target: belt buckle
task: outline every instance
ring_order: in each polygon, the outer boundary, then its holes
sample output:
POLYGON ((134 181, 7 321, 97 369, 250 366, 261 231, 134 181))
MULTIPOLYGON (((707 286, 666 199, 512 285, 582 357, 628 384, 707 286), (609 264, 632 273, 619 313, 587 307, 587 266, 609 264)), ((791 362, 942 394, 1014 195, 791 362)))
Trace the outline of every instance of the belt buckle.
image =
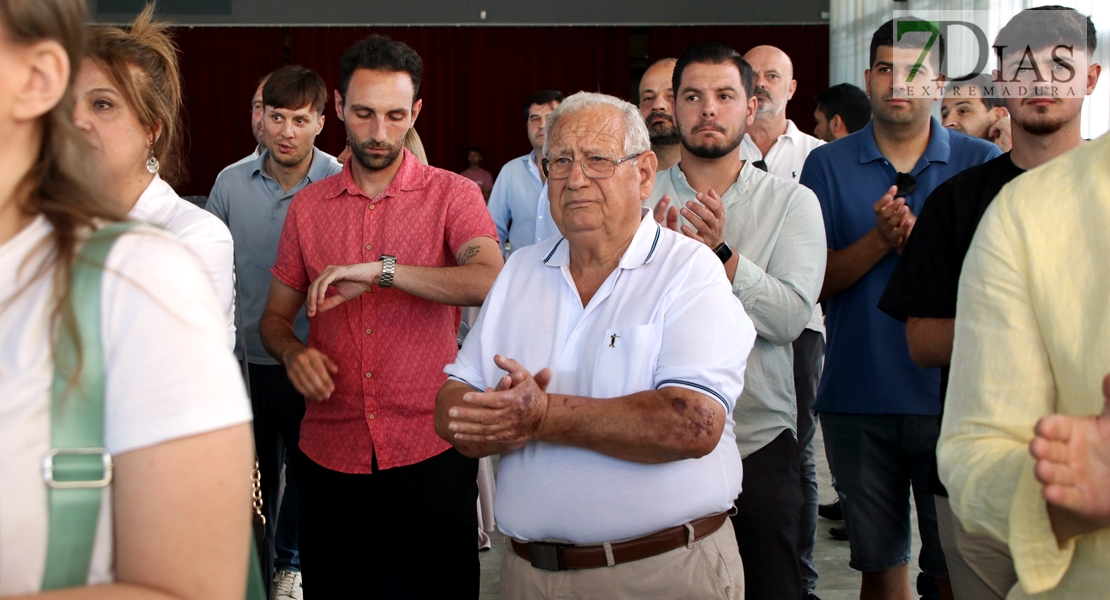
POLYGON ((541 542, 529 542, 530 562, 533 567, 550 571, 559 571, 566 570, 564 551, 565 546, 560 544, 541 542))

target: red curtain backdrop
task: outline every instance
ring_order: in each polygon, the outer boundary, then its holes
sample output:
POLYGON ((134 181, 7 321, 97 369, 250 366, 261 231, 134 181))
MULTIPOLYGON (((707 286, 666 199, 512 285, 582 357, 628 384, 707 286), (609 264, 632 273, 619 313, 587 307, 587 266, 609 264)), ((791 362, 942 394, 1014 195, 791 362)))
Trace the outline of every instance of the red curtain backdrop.
POLYGON ((181 195, 208 195, 217 175, 222 168, 253 151, 255 143, 250 127, 250 105, 260 77, 284 64, 284 31, 278 28, 180 28, 173 33, 180 50, 180 65, 184 82, 187 180, 175 187, 181 195))
POLYGON ((793 26, 668 27, 656 27, 651 29, 649 47, 649 58, 650 62, 667 57, 677 57, 685 47, 702 42, 719 41, 732 47, 742 54, 759 45, 772 45, 779 48, 791 57, 794 67, 794 77, 797 82, 797 89, 787 108, 787 117, 793 120, 802 132, 811 134, 815 125, 813 113, 816 108, 815 96, 828 87, 829 56, 829 31, 827 26, 821 25, 811 26, 799 25, 793 26))
MULTIPOLYGON (((339 57, 356 41, 372 33, 382 33, 411 45, 421 56, 426 70, 420 93, 424 105, 416 126, 432 164, 455 171, 466 168, 466 149, 474 144, 484 149, 483 167, 496 175, 503 163, 530 150, 526 137, 523 104, 531 93, 543 89, 558 89, 568 94, 581 90, 598 91, 625 98, 631 86, 629 29, 622 27, 493 27, 347 28, 299 27, 291 28, 180 28, 175 30, 185 88, 189 179, 176 190, 183 195, 207 195, 220 169, 254 150, 249 124, 249 104, 259 78, 284 64, 299 64, 319 72, 331 91, 338 87, 339 57)), ((677 55, 686 45, 718 39, 742 52, 764 42, 776 45, 792 56, 799 86, 787 113, 803 131, 812 131, 813 96, 827 87, 828 57, 828 26, 749 26, 740 27, 658 27, 650 30, 650 59, 677 55)), ((316 146, 335 155, 343 149, 345 134, 329 96, 324 130, 316 146)))

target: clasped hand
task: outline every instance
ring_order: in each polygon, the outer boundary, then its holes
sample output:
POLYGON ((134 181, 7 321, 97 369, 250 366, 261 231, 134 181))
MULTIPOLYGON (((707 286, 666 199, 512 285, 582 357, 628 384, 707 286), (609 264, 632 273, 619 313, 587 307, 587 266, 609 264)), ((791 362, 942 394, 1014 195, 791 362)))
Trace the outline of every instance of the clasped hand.
POLYGON ((459 442, 495 443, 504 446, 503 451, 518 449, 531 439, 535 439, 547 414, 549 400, 545 390, 551 379, 551 371, 545 368, 533 376, 516 361, 497 355, 493 358, 496 365, 508 373, 498 381, 496 388, 487 388, 485 392, 472 391, 463 395, 461 404, 451 407, 448 411, 448 428, 459 442))
POLYGON ((897 186, 892 186, 886 192, 873 206, 876 217, 876 230, 883 241, 890 249, 901 252, 905 245, 916 221, 915 217, 903 198, 896 198, 897 186))
POLYGON ((310 286, 306 298, 307 317, 311 318, 322 312, 329 310, 370 290, 380 279, 382 271, 382 262, 370 262, 339 266, 327 266, 310 286), (333 287, 337 293, 330 296, 326 296, 329 286, 333 287))
POLYGON ((671 200, 670 195, 664 195, 655 207, 653 213, 656 222, 705 244, 712 249, 717 248, 724 240, 725 211, 722 198, 711 188, 705 193, 696 193, 696 201, 687 201, 685 206, 680 209, 675 206, 670 206, 671 200), (684 225, 678 226, 680 213, 694 228, 684 225))

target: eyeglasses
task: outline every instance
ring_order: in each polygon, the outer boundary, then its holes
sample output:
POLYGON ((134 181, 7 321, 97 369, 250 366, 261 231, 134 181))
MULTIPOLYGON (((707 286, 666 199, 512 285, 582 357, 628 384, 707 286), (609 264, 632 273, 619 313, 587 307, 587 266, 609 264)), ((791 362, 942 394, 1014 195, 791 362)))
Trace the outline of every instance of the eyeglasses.
POLYGON ((586 177, 592 179, 601 179, 613 177, 617 165, 638 157, 641 153, 636 153, 620 159, 615 159, 603 156, 596 156, 588 155, 579 160, 573 160, 568 157, 561 157, 551 160, 543 159, 541 163, 545 177, 555 180, 565 179, 569 177, 574 164, 579 163, 586 177))
POLYGON ((897 187, 896 198, 908 196, 916 190, 917 183, 915 177, 907 173, 898 172, 896 175, 895 184, 897 187))
POLYGON ((767 163, 763 160, 757 160, 752 163, 752 166, 756 168, 765 172, 768 172, 768 168, 767 163))

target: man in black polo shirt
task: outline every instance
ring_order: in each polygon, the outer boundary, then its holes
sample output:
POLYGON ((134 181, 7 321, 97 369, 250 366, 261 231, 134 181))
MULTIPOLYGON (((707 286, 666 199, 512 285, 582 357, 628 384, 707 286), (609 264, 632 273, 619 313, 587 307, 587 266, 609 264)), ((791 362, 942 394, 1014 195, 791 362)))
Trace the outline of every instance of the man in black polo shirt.
MULTIPOLYGON (((1004 185, 1016 177, 1084 143, 1080 130, 1083 96, 1093 92, 1101 67, 1091 62, 1097 37, 1091 19, 1071 9, 1048 8, 1022 11, 999 32, 995 46, 1007 46, 1002 67, 1020 61, 1027 44, 1045 68, 1052 68, 1052 51, 1058 44, 1086 48, 1086 53, 1076 51, 1073 65, 1076 69, 1076 95, 1068 97, 1029 96, 1005 98, 1012 125, 1012 152, 959 173, 937 187, 926 200, 898 264, 879 303, 879 309, 907 323, 906 332, 911 358, 923 368, 941 367, 941 399, 943 407, 952 349, 958 285, 962 264, 982 215, 1004 185)), ((947 494, 937 476, 934 459, 933 482, 941 540, 956 598, 1003 599, 1017 580, 1006 545, 994 539, 966 533, 948 505, 947 494)))

